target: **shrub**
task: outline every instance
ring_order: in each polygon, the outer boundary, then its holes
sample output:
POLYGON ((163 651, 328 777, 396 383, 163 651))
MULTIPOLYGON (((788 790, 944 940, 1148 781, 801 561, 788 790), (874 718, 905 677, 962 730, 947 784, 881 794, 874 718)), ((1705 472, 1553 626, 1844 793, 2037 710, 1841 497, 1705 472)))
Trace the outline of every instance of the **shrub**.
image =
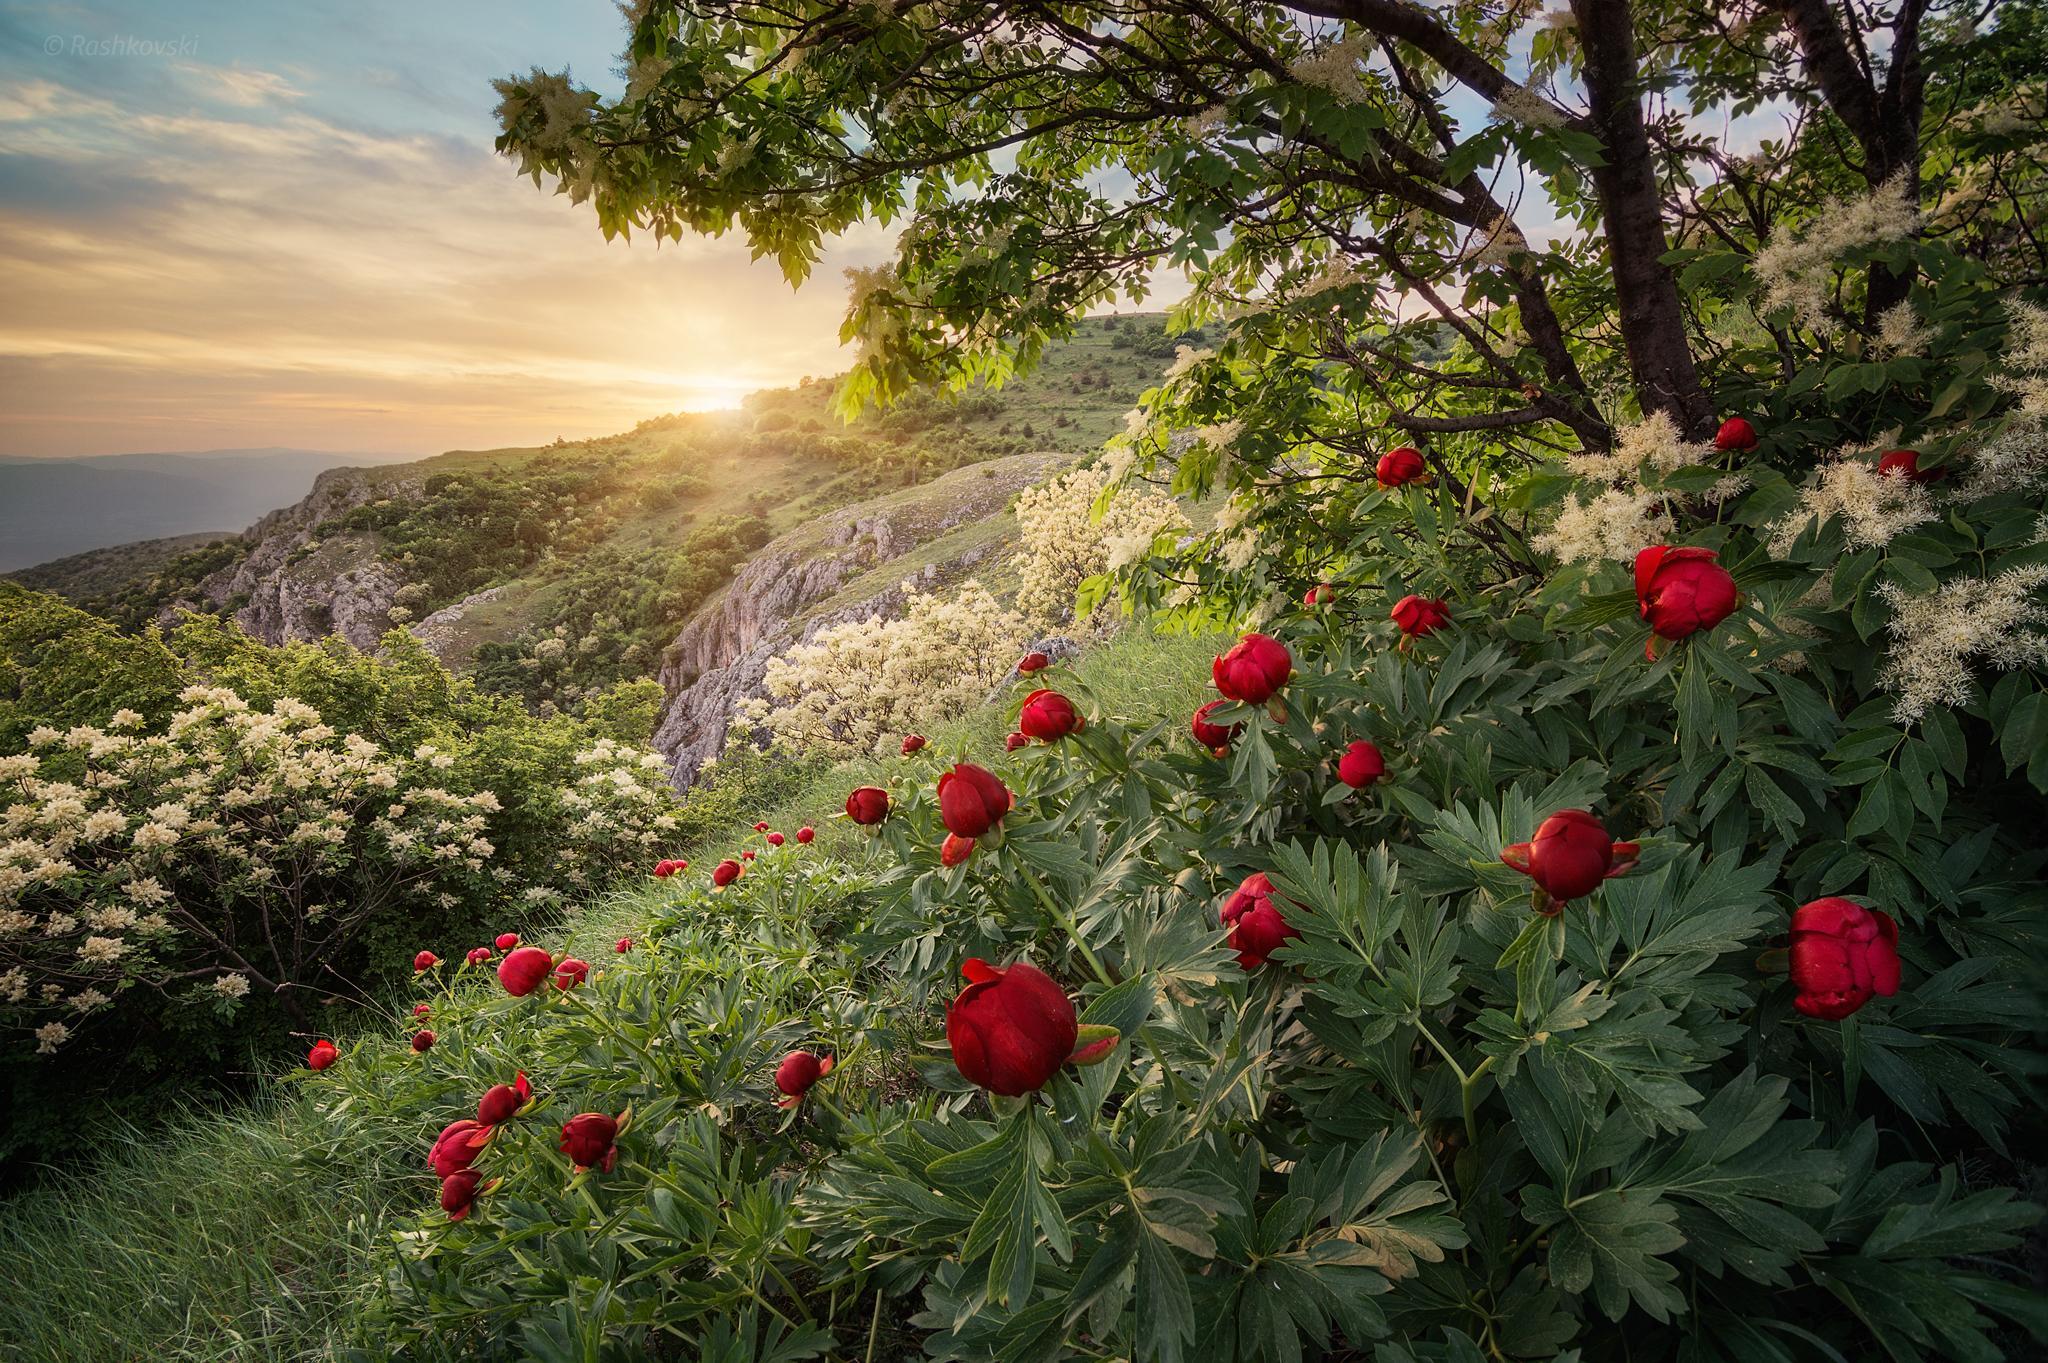
POLYGON ((1018 606, 1035 624, 1058 629, 1089 618, 1094 610, 1078 608, 1075 600, 1085 580, 1149 556, 1158 537, 1187 529, 1187 521, 1173 499, 1153 493, 1113 487, 1108 470, 1093 466, 1073 471, 1019 495, 1015 511, 1020 536, 1018 606))

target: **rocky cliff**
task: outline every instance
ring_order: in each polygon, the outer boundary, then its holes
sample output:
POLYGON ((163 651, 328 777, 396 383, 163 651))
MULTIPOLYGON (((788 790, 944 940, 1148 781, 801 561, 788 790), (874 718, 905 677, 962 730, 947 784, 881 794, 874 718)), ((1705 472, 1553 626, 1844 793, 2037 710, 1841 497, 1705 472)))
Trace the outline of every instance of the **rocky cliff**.
POLYGON ((830 625, 898 610, 905 579, 934 582, 960 577, 1008 550, 1007 535, 987 533, 1014 495, 1072 461, 1069 455, 1033 453, 963 468, 916 488, 843 509, 771 542, 753 557, 723 593, 692 618, 665 652, 659 676, 667 697, 654 742, 672 760, 675 786, 686 789, 706 760, 722 748, 735 702, 759 694, 769 659, 830 625))

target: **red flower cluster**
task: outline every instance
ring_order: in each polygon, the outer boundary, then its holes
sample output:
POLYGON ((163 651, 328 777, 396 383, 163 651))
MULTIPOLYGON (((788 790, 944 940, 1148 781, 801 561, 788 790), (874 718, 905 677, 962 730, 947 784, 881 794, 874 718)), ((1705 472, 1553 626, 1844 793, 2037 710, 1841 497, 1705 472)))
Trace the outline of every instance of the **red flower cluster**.
POLYGON ((1376 463, 1375 472, 1377 481, 1382 488, 1395 488, 1426 478, 1427 466, 1421 453, 1412 447, 1402 446, 1384 453, 1376 463))
POLYGON ((1640 615, 1659 638, 1680 640, 1698 631, 1713 628, 1736 609, 1741 596, 1731 575, 1717 563, 1715 551, 1700 547, 1651 546, 1636 556, 1634 572, 1640 615))
POLYGON ((725 858, 714 867, 712 874, 713 886, 721 888, 728 886, 741 876, 743 869, 741 863, 730 858, 725 858))
POLYGON ((1299 930, 1288 923, 1274 900, 1272 883, 1264 873, 1254 873, 1246 878, 1221 906, 1219 917, 1228 934, 1227 944, 1237 953, 1240 966, 1247 971, 1258 969, 1286 941, 1299 935, 1299 930))
POLYGON ((1874 996, 1893 997, 1901 984, 1897 925, 1887 913, 1863 907, 1846 898, 1830 897, 1808 903, 1795 911, 1791 921, 1790 977, 1796 992, 1793 1006, 1802 1014, 1826 1020, 1842 1020, 1862 1008, 1874 996))
POLYGON ((821 1059, 807 1052, 793 1051, 784 1057, 778 1066, 774 1078, 775 1087, 785 1096, 777 1102, 779 1107, 789 1108, 797 1106, 817 1082, 832 1072, 835 1062, 834 1056, 827 1056, 821 1059))
POLYGON ((936 790, 942 822, 949 832, 965 839, 979 839, 997 828, 1014 803, 1012 794, 1000 778, 978 765, 962 762, 939 778, 936 790))
POLYGON ((1354 789, 1362 788, 1375 782, 1385 773, 1385 763, 1380 750, 1371 741, 1357 740, 1350 743, 1339 758, 1337 768, 1339 778, 1342 783, 1354 789))
POLYGON ((1029 737, 1048 744, 1085 729, 1085 720, 1066 697, 1053 690, 1041 689, 1031 693, 1023 703, 1018 723, 1018 730, 1029 737))
POLYGON ((1410 638, 1427 636, 1449 622, 1450 612, 1446 601, 1441 598, 1428 598, 1412 594, 1402 598, 1391 609, 1390 616, 1405 637, 1410 638))
POLYGON ((1572 809, 1555 812, 1543 821, 1531 841, 1515 844, 1500 851, 1501 862, 1531 878, 1540 893, 1539 911, 1548 914, 1559 912, 1564 902, 1591 894, 1603 881, 1631 870, 1640 851, 1637 843, 1612 841, 1600 821, 1587 811, 1572 809))
POLYGON ((467 952, 465 958, 467 964, 473 966, 488 962, 493 957, 493 950, 488 947, 476 947, 467 952))
POLYGON ((1115 1033, 1091 1028, 1085 1045, 1073 1005, 1055 981, 1027 961, 999 969, 977 958, 965 961, 961 973, 970 982, 949 1006, 946 1018, 947 1039, 958 1070, 971 1082, 1000 1095, 1018 1097, 1041 1089, 1064 1063, 1091 1064, 1106 1056, 1117 1040, 1115 1033))
POLYGON ((519 934, 508 932, 499 935, 495 940, 495 945, 498 950, 509 951, 518 946, 520 942, 519 934))
POLYGON ((1212 666, 1212 678, 1217 691, 1227 699, 1254 705, 1264 704, 1285 685, 1292 672, 1293 665, 1290 651, 1276 639, 1261 633, 1248 633, 1226 653, 1216 658, 1212 666))
POLYGON ((1190 728, 1196 741, 1218 758, 1228 750, 1242 729, 1242 723, 1225 726, 1211 722, 1209 717, 1215 710, 1232 703, 1221 699, 1206 703, 1197 709, 1192 718, 1190 728))
POLYGON ((688 869, 689 861, 682 859, 662 859, 656 863, 652 874, 658 878, 668 878, 688 869))

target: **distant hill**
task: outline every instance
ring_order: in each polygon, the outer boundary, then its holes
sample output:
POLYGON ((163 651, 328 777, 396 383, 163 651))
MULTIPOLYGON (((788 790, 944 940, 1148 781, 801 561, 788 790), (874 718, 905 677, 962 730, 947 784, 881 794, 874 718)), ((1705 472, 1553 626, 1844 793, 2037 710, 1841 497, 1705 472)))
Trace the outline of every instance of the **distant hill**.
POLYGON ((155 573, 180 556, 235 537, 235 532, 210 531, 140 541, 82 552, 7 573, 6 577, 27 587, 61 596, 76 605, 111 593, 155 573))
POLYGON ((123 454, 79 458, 35 459, 0 456, 0 573, 91 550, 201 532, 236 533, 270 510, 304 496, 318 473, 340 466, 388 463, 412 457, 404 454, 265 448, 253 449, 123 454))

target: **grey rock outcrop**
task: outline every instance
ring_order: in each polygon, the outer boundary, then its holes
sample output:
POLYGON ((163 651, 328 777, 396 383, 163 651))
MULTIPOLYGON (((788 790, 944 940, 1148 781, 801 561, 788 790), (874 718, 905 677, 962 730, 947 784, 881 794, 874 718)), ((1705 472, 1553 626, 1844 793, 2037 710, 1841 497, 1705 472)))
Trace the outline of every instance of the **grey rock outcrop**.
POLYGON ((1069 462, 1070 455, 1022 455, 954 471, 930 483, 832 513, 763 547, 720 595, 695 615, 665 652, 659 676, 667 696, 655 736, 655 747, 670 758, 676 789, 687 789, 705 760, 722 749, 735 703, 760 694, 770 659, 833 624, 901 611, 901 582, 912 577, 931 583, 958 577, 1007 545, 962 542, 957 552, 926 556, 916 553, 956 530, 1000 514, 1013 496, 1069 462), (881 571, 899 558, 906 561, 900 574, 881 571))
POLYGON ((471 612, 500 598, 507 592, 504 584, 481 590, 430 614, 412 625, 411 631, 427 649, 446 662, 457 641, 457 628, 471 612))

